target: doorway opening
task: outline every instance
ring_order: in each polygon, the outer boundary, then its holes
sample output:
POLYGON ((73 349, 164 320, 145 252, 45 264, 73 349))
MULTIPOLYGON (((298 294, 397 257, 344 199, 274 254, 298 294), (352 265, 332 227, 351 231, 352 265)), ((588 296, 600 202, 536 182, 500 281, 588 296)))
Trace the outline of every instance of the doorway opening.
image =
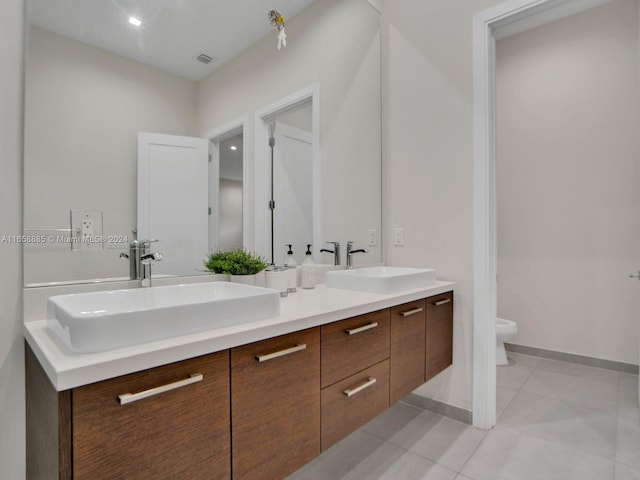
POLYGON ((474 84, 474 307, 473 360, 473 396, 472 400, 473 426, 484 429, 490 429, 496 424, 496 338, 495 323, 497 315, 497 240, 496 217, 496 94, 495 86, 496 40, 579 12, 607 2, 609 0, 511 0, 476 15, 473 20, 474 84))

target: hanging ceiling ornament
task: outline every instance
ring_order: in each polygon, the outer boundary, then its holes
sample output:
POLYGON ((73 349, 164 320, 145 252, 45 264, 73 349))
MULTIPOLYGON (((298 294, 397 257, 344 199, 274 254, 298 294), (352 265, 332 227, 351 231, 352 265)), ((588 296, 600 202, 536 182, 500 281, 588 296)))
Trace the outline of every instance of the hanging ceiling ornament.
POLYGON ((285 20, 283 16, 275 9, 268 11, 268 17, 271 24, 274 29, 279 32, 278 35, 278 43, 277 47, 279 51, 283 45, 285 48, 287 44, 286 38, 285 27, 285 20))

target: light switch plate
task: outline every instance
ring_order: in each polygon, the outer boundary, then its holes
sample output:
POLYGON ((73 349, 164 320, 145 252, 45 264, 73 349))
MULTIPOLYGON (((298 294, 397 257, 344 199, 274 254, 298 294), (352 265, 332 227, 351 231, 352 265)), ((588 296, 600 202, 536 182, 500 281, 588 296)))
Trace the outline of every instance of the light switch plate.
POLYGON ((375 229, 369 229, 368 232, 368 246, 377 246, 377 230, 375 229))
POLYGON ((395 228, 394 231, 394 245, 397 246, 402 246, 405 244, 404 235, 404 228, 395 228))

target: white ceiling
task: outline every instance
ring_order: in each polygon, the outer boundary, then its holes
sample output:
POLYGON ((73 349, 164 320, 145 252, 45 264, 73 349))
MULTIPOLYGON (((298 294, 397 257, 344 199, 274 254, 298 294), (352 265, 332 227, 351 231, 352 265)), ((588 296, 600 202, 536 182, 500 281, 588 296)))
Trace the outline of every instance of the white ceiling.
POLYGON ((277 45, 277 34, 270 25, 267 14, 270 9, 277 8, 286 20, 292 18, 315 0, 72 0, 30 0, 30 24, 180 76, 197 82, 266 35, 273 35, 274 50, 277 45), (201 52, 215 58, 208 66, 195 59, 201 52), (141 27, 135 27, 127 22, 132 15, 142 21, 141 27))

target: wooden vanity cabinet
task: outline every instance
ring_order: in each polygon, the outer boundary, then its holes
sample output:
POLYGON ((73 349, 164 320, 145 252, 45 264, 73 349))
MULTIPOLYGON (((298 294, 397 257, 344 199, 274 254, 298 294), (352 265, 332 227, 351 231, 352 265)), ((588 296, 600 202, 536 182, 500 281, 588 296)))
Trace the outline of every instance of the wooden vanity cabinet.
POLYGON ((320 328, 316 327, 234 348, 231 352, 232 432, 232 464, 234 480, 271 480, 282 479, 316 457, 320 451, 320 328))
POLYGON ((218 352, 56 393, 28 344, 26 348, 27 480, 106 480, 125 479, 146 480, 183 479, 196 480, 278 480, 287 476, 388 408, 453 363, 453 291, 420 300, 218 352))
POLYGON ((409 303, 391 308, 391 340, 390 363, 390 404, 395 403, 413 391, 425 382, 426 351, 425 334, 426 330, 425 309, 425 300, 418 301, 409 303))
POLYGON ((452 364, 453 360, 453 292, 448 292, 440 295, 433 296, 426 299, 426 374, 425 381, 429 380, 452 364))
POLYGON ((160 480, 182 478, 193 480, 230 479, 230 427, 229 350, 223 351, 91 384, 55 394, 45 375, 27 350, 27 409, 32 412, 40 400, 37 396, 44 390, 57 399, 57 411, 35 422, 28 422, 28 479, 102 480, 131 479, 160 480), (56 439, 59 453, 57 461, 38 449, 47 447, 47 438, 56 439))
POLYGON ((322 402, 322 450, 324 451, 389 408, 389 360, 387 359, 366 369, 323 389, 321 394, 322 402))
POLYGON ((330 447, 346 436, 384 411, 389 407, 389 364, 390 340, 390 309, 386 309, 327 324, 321 327, 322 359, 321 380, 322 390, 321 396, 322 408, 321 442, 323 451, 330 447))
POLYGON ((322 337, 322 353, 321 386, 324 388, 355 373, 365 369, 389 357, 390 319, 389 308, 331 323, 321 327, 322 337))

